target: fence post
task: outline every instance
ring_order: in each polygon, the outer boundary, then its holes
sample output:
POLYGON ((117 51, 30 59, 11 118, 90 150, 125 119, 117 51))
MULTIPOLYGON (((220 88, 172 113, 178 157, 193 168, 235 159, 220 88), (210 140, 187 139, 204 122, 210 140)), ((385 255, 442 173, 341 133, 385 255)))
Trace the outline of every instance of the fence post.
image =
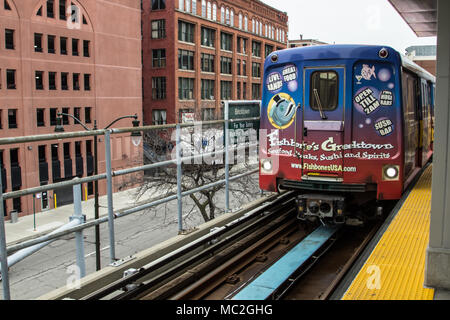
POLYGON ((4 219, 3 193, 2 178, 2 171, 0 166, 0 250, 1 270, 0 268, 1 273, 3 290, 3 300, 10 300, 11 298, 10 293, 9 278, 8 263, 7 259, 6 242, 6 237, 4 219))
MULTIPOLYGON (((84 255, 84 248, 83 231, 81 230, 76 232, 75 231, 77 264, 79 268, 81 278, 83 278, 86 274, 85 262, 84 255)), ((78 219, 80 224, 84 223, 84 218, 82 212, 82 202, 81 204, 82 199, 81 184, 73 185, 74 205, 74 213, 71 219, 78 219)), ((79 178, 74 178, 77 179, 79 178)))
POLYGON ((181 152, 182 148, 181 143, 181 129, 179 124, 177 124, 176 129, 176 142, 177 172, 177 198, 178 220, 179 232, 180 234, 183 230, 182 211, 182 185, 181 187, 182 181, 182 157, 181 152))
POLYGON ((230 142, 229 121, 229 102, 225 100, 224 105, 224 109, 225 131, 225 184, 225 212, 229 212, 230 210, 229 195, 229 150, 230 142))
POLYGON ((116 261, 115 254, 115 244, 114 221, 113 202, 112 181, 112 175, 111 152, 111 140, 110 135, 111 131, 107 130, 105 133, 105 153, 106 165, 107 187, 107 192, 108 214, 108 225, 109 229, 110 249, 110 262, 112 263, 116 261))

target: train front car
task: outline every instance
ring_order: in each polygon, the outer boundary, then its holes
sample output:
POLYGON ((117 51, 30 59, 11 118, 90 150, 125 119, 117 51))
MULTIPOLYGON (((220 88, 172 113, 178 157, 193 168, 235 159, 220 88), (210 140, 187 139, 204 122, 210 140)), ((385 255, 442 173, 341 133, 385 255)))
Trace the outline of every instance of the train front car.
POLYGON ((403 190, 403 174, 401 98, 400 77, 401 57, 393 48, 377 46, 334 45, 297 48, 274 52, 266 58, 264 70, 264 86, 261 110, 260 155, 260 189, 277 192, 281 189, 300 189, 298 198, 299 218, 316 217, 336 223, 343 223, 348 219, 367 214, 358 210, 369 201, 399 199, 403 190))

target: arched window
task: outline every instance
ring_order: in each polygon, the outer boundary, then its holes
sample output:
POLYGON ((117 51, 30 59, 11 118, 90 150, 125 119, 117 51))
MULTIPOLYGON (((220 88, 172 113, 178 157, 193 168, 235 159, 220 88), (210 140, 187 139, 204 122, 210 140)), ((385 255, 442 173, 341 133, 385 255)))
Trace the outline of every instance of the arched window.
POLYGON ((235 10, 231 9, 230 14, 230 24, 233 28, 234 26, 234 11, 235 10))
POLYGON ((183 10, 184 12, 184 0, 179 0, 179 5, 178 6, 179 10, 183 10))
POLYGON ((221 23, 225 23, 225 9, 222 5, 221 10, 221 23))
POLYGON ((253 17, 252 22, 252 32, 255 33, 256 27, 255 23, 255 19, 253 17))
POLYGON ((186 0, 186 12, 190 12, 191 10, 191 0, 186 0))
POLYGON ((226 24, 230 24, 230 12, 228 8, 226 8, 226 24))
POLYGON ((267 38, 268 36, 268 25, 266 22, 265 27, 265 34, 264 34, 267 38))
POLYGON ((210 21, 212 18, 212 11, 211 2, 208 2, 207 5, 207 17, 210 21))
POLYGON ((244 18, 244 30, 247 31, 248 31, 248 18, 246 15, 244 18))
POLYGON ((213 7, 213 14, 212 18, 215 22, 217 19, 217 6, 214 2, 213 7))
POLYGON ((243 27, 243 18, 242 13, 239 13, 239 18, 238 18, 239 20, 238 25, 239 29, 242 29, 243 27))
POLYGON ((197 0, 192 0, 192 14, 196 15, 197 13, 197 0))
POLYGON ((205 17, 206 19, 207 13, 206 0, 202 0, 202 17, 205 17))

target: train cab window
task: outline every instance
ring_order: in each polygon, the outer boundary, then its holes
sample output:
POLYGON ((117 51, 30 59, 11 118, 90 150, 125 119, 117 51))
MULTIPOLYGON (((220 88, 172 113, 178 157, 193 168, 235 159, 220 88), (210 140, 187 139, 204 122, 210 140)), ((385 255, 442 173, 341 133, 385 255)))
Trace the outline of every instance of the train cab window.
POLYGON ((332 111, 336 109, 338 105, 338 74, 334 71, 316 71, 311 74, 310 87, 310 105, 312 110, 316 111, 320 111, 319 102, 321 107, 322 111, 332 111), (319 100, 318 102, 317 97, 319 100))

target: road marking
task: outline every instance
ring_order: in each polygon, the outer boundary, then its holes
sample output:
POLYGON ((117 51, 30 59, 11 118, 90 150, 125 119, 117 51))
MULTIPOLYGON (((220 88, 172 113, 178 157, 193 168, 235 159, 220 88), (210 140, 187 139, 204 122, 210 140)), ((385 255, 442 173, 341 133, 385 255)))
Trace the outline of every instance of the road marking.
MULTIPOLYGON (((85 258, 89 258, 87 257, 94 255, 96 252, 95 251, 90 253, 86 255, 85 254, 85 258)), ((103 251, 110 248, 110 246, 106 246, 106 247, 100 249, 100 251, 103 251)))

